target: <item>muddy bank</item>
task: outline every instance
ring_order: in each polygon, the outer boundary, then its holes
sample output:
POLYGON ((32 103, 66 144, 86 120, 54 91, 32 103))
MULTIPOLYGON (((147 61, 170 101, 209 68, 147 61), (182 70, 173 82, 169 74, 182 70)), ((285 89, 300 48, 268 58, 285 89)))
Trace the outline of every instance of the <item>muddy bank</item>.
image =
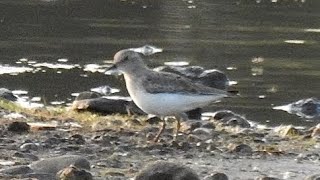
POLYGON ((97 118, 93 121, 85 121, 74 118, 59 116, 47 118, 43 116, 39 117, 43 112, 37 114, 17 112, 1 109, 0 149, 1 149, 0 171, 3 178, 24 177, 34 177, 42 179, 47 172, 41 172, 41 177, 33 164, 37 164, 40 160, 52 157, 56 158, 65 155, 79 155, 87 160, 90 164, 89 171, 94 179, 126 179, 133 178, 148 163, 163 160, 185 165, 191 168, 202 178, 217 172, 226 174, 229 179, 254 179, 258 177, 267 176, 282 179, 302 179, 319 172, 320 158, 319 150, 320 144, 315 129, 299 129, 289 126, 273 128, 241 127, 237 125, 230 125, 213 118, 199 122, 184 122, 182 131, 177 138, 177 141, 173 141, 173 135, 175 124, 173 120, 168 119, 170 126, 166 130, 159 143, 150 142, 157 132, 160 124, 150 125, 144 116, 103 116, 93 115, 97 118), (14 121, 25 122, 29 125, 23 131, 21 127, 15 129, 9 128, 14 121), (21 166, 26 168, 13 173, 6 173, 8 168, 21 166))

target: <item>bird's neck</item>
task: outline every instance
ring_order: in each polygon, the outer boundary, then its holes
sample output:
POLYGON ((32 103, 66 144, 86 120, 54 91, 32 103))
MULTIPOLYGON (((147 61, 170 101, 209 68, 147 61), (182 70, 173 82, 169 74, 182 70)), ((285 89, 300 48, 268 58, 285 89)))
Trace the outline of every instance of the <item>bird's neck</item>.
POLYGON ((134 78, 138 77, 138 78, 144 75, 150 71, 152 71, 152 70, 145 66, 141 66, 137 67, 131 68, 127 70, 124 72, 123 73, 126 78, 126 76, 134 78))

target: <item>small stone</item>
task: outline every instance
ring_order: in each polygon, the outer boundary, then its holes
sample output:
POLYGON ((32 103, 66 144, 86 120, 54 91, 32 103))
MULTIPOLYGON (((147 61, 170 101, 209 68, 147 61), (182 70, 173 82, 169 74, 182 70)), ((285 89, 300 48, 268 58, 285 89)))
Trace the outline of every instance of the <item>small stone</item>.
POLYGON ((197 142, 201 141, 201 138, 198 136, 191 134, 189 134, 187 138, 188 141, 191 142, 197 142))
POLYGON ((83 145, 81 144, 85 144, 85 140, 83 136, 79 134, 74 134, 76 135, 73 135, 69 138, 73 143, 83 145))
POLYGON ((138 173, 138 175, 133 179, 138 180, 201 180, 198 176, 193 170, 188 167, 173 163, 162 161, 157 161, 151 164, 150 164, 138 173))
POLYGON ((231 152, 237 153, 243 155, 251 155, 253 152, 252 148, 249 145, 243 144, 238 145, 232 144, 228 146, 230 147, 229 148, 231 152))
POLYGON ((30 160, 35 161, 39 160, 39 157, 30 153, 27 153, 17 152, 13 154, 13 157, 23 158, 30 159, 30 160))
POLYGON ((126 97, 120 98, 113 98, 115 99, 100 97, 102 96, 97 93, 91 92, 81 92, 75 100, 72 105, 72 109, 78 111, 85 111, 96 112, 104 114, 113 114, 117 113, 124 114, 128 114, 128 106, 131 101, 127 100, 126 101, 126 97))
POLYGON ((196 128, 192 133, 196 135, 204 135, 209 137, 210 136, 213 134, 213 130, 212 129, 202 128, 196 128))
POLYGON ((19 166, 15 166, 3 169, 0 169, 0 174, 16 175, 26 174, 29 173, 33 172, 31 168, 27 166, 23 165, 19 166))
POLYGON ((197 120, 201 120, 201 116, 202 110, 201 108, 198 108, 191 110, 187 112, 186 112, 188 119, 197 120))
POLYGON ((92 174, 84 170, 81 170, 76 167, 72 165, 70 166, 65 168, 61 170, 57 173, 56 178, 59 180, 91 180, 93 179, 92 174))
POLYGON ((265 176, 261 176, 263 177, 259 177, 254 180, 281 180, 278 178, 271 177, 265 176))
POLYGON ((149 124, 158 124, 163 121, 159 118, 160 117, 155 116, 153 117, 148 118, 145 122, 149 124))
POLYGON ((39 180, 56 180, 55 175, 51 174, 39 173, 30 173, 22 175, 22 178, 27 178, 25 179, 24 180, 36 179, 39 180))
POLYGON ((61 143, 61 139, 55 137, 51 137, 47 139, 44 141, 45 144, 50 146, 55 145, 57 145, 61 143))
POLYGON ((243 128, 247 128, 251 127, 250 123, 247 120, 240 116, 236 116, 232 118, 228 120, 227 120, 225 124, 229 126, 239 126, 243 128))
POLYGON ((29 125, 25 122, 13 121, 15 122, 10 123, 8 127, 8 131, 19 133, 21 133, 28 132, 30 129, 30 125, 29 125))
POLYGON ((111 171, 109 172, 107 172, 103 175, 108 176, 114 176, 119 177, 123 177, 126 175, 124 173, 111 171))
POLYGON ((202 123, 204 124, 200 127, 210 129, 215 129, 215 125, 211 122, 205 122, 207 123, 202 123))
POLYGON ((39 161, 37 161, 31 164, 30 167, 32 169, 36 172, 38 173, 42 173, 55 174, 62 169, 71 165, 73 165, 78 168, 88 170, 90 170, 90 162, 82 156, 74 155, 66 155, 62 156, 49 158, 39 161))
POLYGON ((32 151, 30 150, 34 151, 37 151, 38 149, 38 145, 34 143, 25 143, 21 145, 20 148, 22 151, 32 151))
POLYGON ((142 124, 139 120, 135 118, 136 119, 132 119, 129 121, 132 125, 141 126, 142 126, 142 124))
POLYGON ((203 180, 228 180, 228 178, 226 174, 222 173, 218 173, 220 172, 216 173, 215 173, 205 177, 203 180))
POLYGON ((179 142, 178 150, 179 149, 185 151, 189 150, 191 147, 190 143, 186 142, 179 142))
POLYGON ((285 137, 291 137, 301 135, 301 132, 293 126, 292 125, 284 126, 281 125, 281 126, 276 127, 274 130, 279 136, 284 138, 285 137))
POLYGON ((316 174, 309 176, 304 179, 305 180, 320 180, 320 174, 316 174))
POLYGON ((320 124, 319 124, 313 128, 311 135, 311 137, 316 139, 320 138, 320 124))
POLYGON ((223 110, 221 111, 217 111, 214 116, 215 121, 216 120, 219 120, 227 118, 232 117, 235 115, 232 111, 227 110, 223 110))
POLYGON ((0 88, 0 98, 1 98, 11 101, 16 101, 17 99, 17 97, 9 90, 5 88, 0 88))

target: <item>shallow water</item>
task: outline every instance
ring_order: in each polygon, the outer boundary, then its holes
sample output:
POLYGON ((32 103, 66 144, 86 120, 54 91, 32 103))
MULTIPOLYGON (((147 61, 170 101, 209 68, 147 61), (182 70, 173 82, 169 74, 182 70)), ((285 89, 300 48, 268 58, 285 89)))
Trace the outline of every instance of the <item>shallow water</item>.
POLYGON ((200 0, 202 1, 170 0, 163 1, 157 0, 108 0, 83 1, 71 0, 42 0, 25 1, 13 0, 0 0, 0 86, 13 90, 26 90, 29 97, 41 97, 41 102, 48 104, 52 102, 71 102, 73 98, 71 94, 104 85, 122 89, 121 95, 127 95, 122 78, 107 76, 102 73, 107 61, 112 59, 114 53, 121 49, 127 48, 138 47, 149 44, 164 48, 164 52, 147 57, 149 66, 155 67, 169 61, 186 61, 193 65, 200 65, 209 69, 217 68, 225 72, 231 80, 239 82, 233 87, 240 91, 242 97, 224 100, 205 109, 211 111, 222 109, 229 109, 243 115, 252 120, 273 125, 284 124, 307 125, 317 123, 308 121, 281 111, 272 110, 272 107, 293 102, 303 98, 314 97, 319 97, 320 63, 320 2, 308 0, 304 3, 270 3, 266 0, 260 2, 239 0, 222 1, 200 0), (9 67, 13 67, 18 70, 11 73, 9 67))

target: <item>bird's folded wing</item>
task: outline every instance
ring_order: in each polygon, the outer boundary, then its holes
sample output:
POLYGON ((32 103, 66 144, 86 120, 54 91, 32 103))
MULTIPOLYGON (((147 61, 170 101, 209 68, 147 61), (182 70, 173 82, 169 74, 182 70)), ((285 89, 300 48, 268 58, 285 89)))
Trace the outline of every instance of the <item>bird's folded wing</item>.
POLYGON ((147 92, 152 93, 168 93, 189 94, 210 95, 223 95, 228 96, 228 92, 210 87, 197 83, 195 83, 188 79, 178 75, 172 73, 158 72, 153 72, 143 77, 142 82, 143 85, 147 92))

